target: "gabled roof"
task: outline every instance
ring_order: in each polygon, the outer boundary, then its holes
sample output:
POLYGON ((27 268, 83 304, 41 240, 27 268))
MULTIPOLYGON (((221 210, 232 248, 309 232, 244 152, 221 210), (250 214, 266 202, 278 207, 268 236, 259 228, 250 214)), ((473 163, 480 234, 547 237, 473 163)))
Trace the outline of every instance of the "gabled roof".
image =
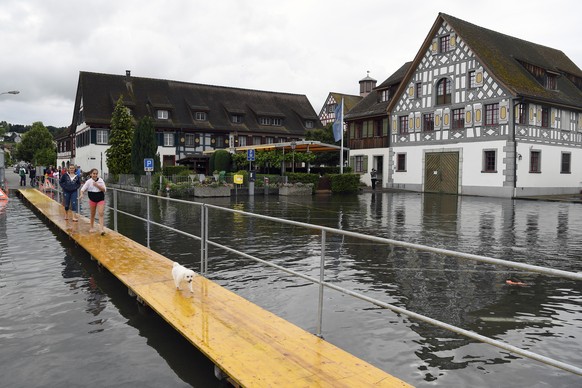
POLYGON ((413 62, 407 62, 403 65, 381 84, 375 88, 346 114, 344 118, 346 120, 353 120, 358 118, 369 117, 385 116, 388 114, 387 107, 390 101, 379 101, 378 93, 389 88, 394 87, 394 90, 399 85, 412 63, 413 62))
POLYGON ((315 129, 322 127, 318 117, 305 95, 253 90, 182 82, 169 80, 138 77, 127 75, 115 75, 87 72, 80 72, 73 122, 75 125, 81 98, 83 102, 84 121, 91 125, 108 126, 117 100, 122 94, 124 104, 131 108, 133 116, 138 119, 146 115, 154 118, 156 128, 229 131, 293 135, 302 136, 306 129, 305 124, 306 120, 313 120, 315 129), (283 118, 283 126, 267 126, 259 124, 259 117, 264 116, 283 118), (169 120, 156 120, 156 112, 160 109, 170 111, 169 120), (194 121, 195 112, 207 112, 208 121, 194 121), (232 114, 243 115, 243 124, 231 123, 232 114))
POLYGON ((344 112, 348 112, 351 109, 359 102, 362 100, 362 97, 358 95, 353 95, 345 94, 334 92, 330 92, 330 95, 332 95, 337 104, 341 103, 342 97, 344 100, 344 112))
MULTIPOLYGON (((582 72, 562 51, 523 40, 484 28, 440 12, 423 44, 418 52, 397 93, 401 95, 408 81, 418 66, 431 44, 441 25, 445 22, 449 25, 463 42, 472 50, 489 74, 508 90, 514 97, 523 97, 529 99, 554 103, 582 109, 582 92, 566 75, 582 78, 582 72), (557 90, 548 90, 536 80, 519 61, 537 66, 563 75, 558 78, 557 90)), ((394 102, 387 108, 391 110, 394 102)))

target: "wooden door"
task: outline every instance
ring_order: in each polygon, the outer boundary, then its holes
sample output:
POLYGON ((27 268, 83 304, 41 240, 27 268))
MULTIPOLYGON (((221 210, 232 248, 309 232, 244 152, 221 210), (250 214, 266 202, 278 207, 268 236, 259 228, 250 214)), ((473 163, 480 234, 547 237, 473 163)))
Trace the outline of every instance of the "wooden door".
POLYGON ((425 192, 430 192, 456 194, 458 193, 459 156, 458 152, 446 152, 444 153, 429 153, 425 154, 425 192))

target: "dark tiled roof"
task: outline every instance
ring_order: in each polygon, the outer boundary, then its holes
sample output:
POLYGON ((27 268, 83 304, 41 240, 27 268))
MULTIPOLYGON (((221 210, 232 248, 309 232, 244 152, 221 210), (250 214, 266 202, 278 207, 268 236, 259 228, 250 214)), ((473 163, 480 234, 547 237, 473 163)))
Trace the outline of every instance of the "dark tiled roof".
MULTIPOLYGON (((582 108, 582 91, 564 75, 558 77, 557 90, 548 90, 536 80, 520 62, 531 64, 557 73, 573 75, 578 78, 582 78, 582 72, 562 51, 523 40, 490 30, 470 23, 446 14, 440 13, 413 62, 413 66, 406 75, 406 81, 410 78, 429 47, 442 22, 447 22, 461 39, 469 47, 491 76, 506 88, 513 96, 582 108)), ((401 84, 398 94, 402 93, 406 85, 401 84)), ((392 104, 387 108, 392 110, 392 104)))
POLYGON ((403 65, 387 79, 378 86, 347 113, 344 120, 352 120, 360 118, 368 117, 387 116, 387 108, 389 101, 379 101, 378 94, 383 90, 390 89, 392 86, 393 92, 402 80, 412 63, 413 62, 408 62, 403 65))
POLYGON ((121 75, 114 75, 86 72, 80 72, 76 107, 77 111, 80 97, 82 97, 85 121, 91 125, 109 126, 113 109, 119 96, 123 95, 125 105, 131 108, 133 116, 139 119, 146 115, 153 116, 156 128, 200 130, 230 131, 272 134, 284 134, 303 136, 305 129, 305 120, 313 120, 316 128, 322 127, 318 117, 306 96, 302 95, 225 87, 121 75), (258 124, 260 115, 283 118, 283 126, 264 126, 258 124), (169 110, 169 120, 156 120, 157 109, 169 110), (208 113, 208 121, 195 121, 194 116, 196 111, 208 113), (231 114, 243 115, 243 124, 235 124, 231 122, 231 114))
POLYGON ((480 27, 457 18, 441 13, 440 15, 469 46, 492 75, 512 91, 515 95, 573 105, 582 106, 582 92, 563 76, 559 78, 557 91, 549 90, 540 84, 519 62, 520 61, 535 65, 544 69, 560 73, 566 72, 582 78, 582 72, 562 51, 523 40, 480 27))

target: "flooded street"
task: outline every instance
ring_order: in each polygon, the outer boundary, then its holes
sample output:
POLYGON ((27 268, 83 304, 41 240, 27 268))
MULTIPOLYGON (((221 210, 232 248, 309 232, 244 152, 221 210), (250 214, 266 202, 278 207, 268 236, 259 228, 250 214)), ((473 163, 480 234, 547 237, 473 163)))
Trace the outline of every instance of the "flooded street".
MULTIPOLYGON (((52 229, 18 199, 14 198, 0 212, 0 370, 5 386, 89 385, 192 386, 217 386, 210 363, 154 314, 138 306, 119 282, 92 261, 65 236, 52 229)), ((326 246, 326 281, 406 309, 580 367, 582 363, 582 283, 355 239, 329 234, 326 246), (509 278, 517 278, 527 286, 519 287, 506 285, 509 278)), ((382 237, 575 272, 582 271, 582 205, 576 204, 488 198, 427 195, 412 193, 365 193, 355 196, 316 196, 309 198, 262 196, 210 200, 215 205, 382 237)), ((323 334, 325 339, 415 386, 580 386, 582 377, 495 348, 326 289, 324 296, 323 334)), ((318 288, 306 281, 211 247, 208 278, 307 330, 315 332, 318 288)), ((209 239, 316 278, 319 272, 320 236, 317 231, 210 210, 209 239)), ((152 226, 150 248, 195 269, 199 268, 199 241, 152 226)), ((185 204, 151 200, 152 220, 199 235, 199 209, 185 204)), ((119 214, 119 231, 145 245, 146 228, 141 221, 119 214)), ((145 200, 133 194, 119 194, 120 210, 146 217, 145 200)), ((108 210, 106 224, 112 228, 112 212, 108 210)))

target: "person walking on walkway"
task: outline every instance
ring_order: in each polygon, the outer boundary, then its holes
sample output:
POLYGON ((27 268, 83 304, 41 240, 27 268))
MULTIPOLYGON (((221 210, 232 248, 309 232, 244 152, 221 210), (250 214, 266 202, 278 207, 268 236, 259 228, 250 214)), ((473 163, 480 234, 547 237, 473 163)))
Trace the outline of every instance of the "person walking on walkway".
POLYGON ((377 173, 376 169, 372 168, 371 173, 370 171, 371 181, 372 188, 374 191, 376 187, 377 177, 377 173))
POLYGON ((77 201, 78 190, 81 183, 79 177, 75 173, 75 167, 72 163, 69 167, 68 172, 61 177, 59 181, 60 186, 63 190, 63 202, 65 213, 64 219, 68 221, 69 210, 72 210, 72 221, 78 221, 77 214, 77 207, 78 199, 77 201))
POLYGON ((89 171, 89 177, 81 189, 80 199, 82 198, 85 192, 88 192, 90 207, 90 232, 94 232, 94 224, 96 212, 98 212, 99 217, 100 231, 101 235, 105 235, 104 226, 104 216, 105 196, 106 188, 104 180, 99 177, 98 169, 94 168, 89 171))

